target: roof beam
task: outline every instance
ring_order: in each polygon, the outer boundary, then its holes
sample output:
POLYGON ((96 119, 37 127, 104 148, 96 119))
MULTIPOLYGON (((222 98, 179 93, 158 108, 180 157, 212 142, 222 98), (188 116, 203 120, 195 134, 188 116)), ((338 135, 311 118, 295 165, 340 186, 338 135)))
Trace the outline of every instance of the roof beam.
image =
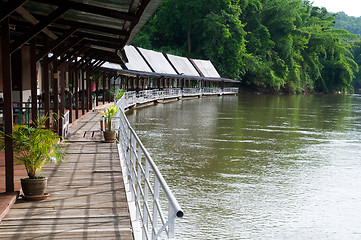
MULTIPOLYGON (((38 20, 24 8, 22 7, 20 7, 15 11, 19 14, 26 20, 32 24, 35 25, 39 23, 39 20, 38 20)), ((57 36, 48 29, 46 28, 45 28, 41 31, 43 32, 49 37, 55 40, 56 38, 57 40, 57 36)))
POLYGON ((85 23, 62 19, 59 19, 55 22, 63 25, 72 26, 77 26, 80 28, 101 32, 112 34, 120 36, 125 36, 125 37, 129 36, 129 32, 128 32, 124 30, 107 27, 103 26, 93 25, 85 23))
MULTIPOLYGON (((75 27, 73 27, 63 33, 61 37, 60 37, 56 40, 52 42, 49 46, 43 49, 40 53, 36 55, 36 59, 37 61, 44 57, 46 55, 51 51, 57 47, 67 39, 79 29, 75 27)), ((82 39, 78 39, 76 43, 77 43, 82 39)))
POLYGON ((65 0, 33 0, 33 1, 54 5, 61 7, 65 7, 76 10, 104 16, 118 19, 122 19, 128 21, 138 21, 139 17, 134 14, 126 13, 111 9, 95 6, 89 4, 85 4, 73 1, 65 0))
POLYGON ((65 8, 61 7, 59 8, 58 8, 50 14, 49 14, 47 18, 37 24, 31 29, 27 32, 22 35, 21 39, 13 43, 11 47, 11 53, 12 53, 21 47, 30 40, 43 30, 45 28, 53 22, 67 11, 68 11, 68 8, 65 8))
POLYGON ((85 46, 82 47, 82 48, 77 51, 75 51, 66 56, 62 59, 59 61, 58 66, 61 67, 66 66, 70 64, 75 60, 82 54, 86 52, 89 49, 85 46))
POLYGON ((110 37, 106 36, 103 36, 95 34, 90 33, 78 32, 77 35, 81 37, 86 38, 90 40, 98 40, 104 42, 115 43, 119 43, 124 45, 125 43, 125 41, 121 39, 117 38, 110 37))
POLYGON ((11 14, 28 1, 29 0, 9 0, 5 5, 1 7, 0 14, 0 22, 10 15, 11 14))

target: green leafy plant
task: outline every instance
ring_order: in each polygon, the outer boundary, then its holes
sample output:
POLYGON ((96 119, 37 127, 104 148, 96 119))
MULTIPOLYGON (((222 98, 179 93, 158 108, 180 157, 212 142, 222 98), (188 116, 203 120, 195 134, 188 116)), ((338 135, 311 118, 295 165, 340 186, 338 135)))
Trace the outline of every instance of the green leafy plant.
POLYGON ((110 90, 109 91, 112 95, 113 93, 114 98, 117 100, 119 99, 125 94, 126 90, 121 89, 114 87, 110 90))
POLYGON ((105 108, 105 110, 104 111, 100 111, 100 114, 105 117, 108 124, 108 131, 112 131, 111 128, 111 123, 112 119, 114 116, 118 111, 118 107, 117 107, 113 105, 112 106, 105 108))
MULTIPOLYGON (((14 125, 13 132, 9 137, 13 139, 14 157, 17 164, 24 164, 29 178, 32 179, 42 178, 43 166, 49 163, 59 163, 64 161, 65 155, 65 147, 59 143, 59 135, 48 129, 43 128, 49 116, 45 116, 33 122, 30 127, 22 125, 14 125)), ((0 144, 0 148, 2 151, 5 147, 5 134, 1 131, 0 144)))

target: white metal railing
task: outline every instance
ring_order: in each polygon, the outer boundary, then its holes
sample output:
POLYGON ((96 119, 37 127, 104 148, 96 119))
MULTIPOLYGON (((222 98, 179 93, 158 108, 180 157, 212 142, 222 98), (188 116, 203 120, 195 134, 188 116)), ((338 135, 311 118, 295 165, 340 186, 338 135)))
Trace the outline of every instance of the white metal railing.
POLYGON ((63 117, 62 115, 62 139, 66 139, 64 138, 68 135, 69 131, 69 123, 70 123, 69 119, 69 115, 70 111, 67 111, 64 115, 63 117))
MULTIPOLYGON (((123 170, 123 174, 129 197, 129 203, 135 205, 135 217, 135 222, 141 223, 141 239, 158 239, 158 237, 165 237, 169 239, 174 239, 175 219, 183 216, 183 212, 178 203, 158 169, 156 165, 138 137, 136 133, 129 123, 123 111, 121 110, 117 116, 113 118, 115 121, 115 127, 119 139, 118 146, 119 153, 121 157, 121 163, 123 170)), ((121 102, 124 98, 117 102, 118 106, 122 109, 124 107, 121 102)))
POLYGON ((231 93, 238 93, 239 89, 240 88, 224 88, 222 92, 226 93, 230 92, 231 93))
POLYGON ((184 95, 202 95, 202 93, 209 93, 230 92, 234 93, 238 92, 238 88, 229 88, 225 89, 211 88, 202 89, 198 88, 187 88, 182 90, 178 88, 158 90, 159 89, 140 91, 137 95, 135 91, 126 92, 122 98, 114 103, 120 110, 114 118, 114 127, 117 131, 118 140, 118 149, 121 161, 123 171, 123 175, 128 197, 128 201, 133 222, 133 228, 139 228, 142 233, 137 234, 138 230, 134 230, 135 239, 156 239, 161 236, 170 239, 174 238, 174 231, 176 218, 183 216, 183 212, 151 157, 133 129, 125 115, 124 110, 140 102, 144 102, 147 100, 163 99, 167 97, 181 97, 184 95), (134 209, 132 212, 132 205, 134 209))

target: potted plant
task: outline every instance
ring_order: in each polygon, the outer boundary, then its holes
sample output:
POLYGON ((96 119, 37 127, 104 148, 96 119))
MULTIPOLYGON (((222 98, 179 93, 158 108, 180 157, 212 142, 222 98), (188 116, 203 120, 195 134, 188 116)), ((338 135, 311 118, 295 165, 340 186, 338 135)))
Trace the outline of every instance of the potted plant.
MULTIPOLYGON (((44 165, 50 163, 59 163, 65 160, 65 148, 59 144, 59 135, 48 129, 44 128, 44 126, 48 118, 47 115, 33 122, 31 126, 19 125, 14 125, 13 132, 9 137, 13 139, 14 158, 17 164, 24 164, 28 175, 28 178, 21 179, 21 185, 25 198, 32 200, 41 199, 48 196, 45 192, 47 182, 47 178, 42 176, 44 165)), ((5 134, 1 131, 0 146, 1 151, 5 148, 5 134)))
POLYGON ((102 129, 105 141, 106 142, 114 142, 116 138, 116 132, 112 130, 112 119, 118 111, 118 107, 117 107, 113 105, 111 106, 106 108, 104 111, 100 111, 101 116, 102 114, 101 123, 101 129, 102 129), (105 118, 104 120, 106 124, 105 128, 106 129, 103 129, 103 118, 105 118))

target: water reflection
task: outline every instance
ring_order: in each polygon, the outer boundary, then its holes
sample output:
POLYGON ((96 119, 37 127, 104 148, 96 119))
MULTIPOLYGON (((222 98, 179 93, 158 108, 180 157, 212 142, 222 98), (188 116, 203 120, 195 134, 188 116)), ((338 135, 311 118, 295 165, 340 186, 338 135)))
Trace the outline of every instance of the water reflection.
POLYGON ((139 109, 129 114, 129 120, 148 149, 184 209, 186 215, 178 226, 178 239, 361 239, 361 233, 359 213, 361 209, 361 139, 360 128, 361 108, 359 96, 332 95, 262 96, 250 96, 207 98, 182 101, 139 109))

